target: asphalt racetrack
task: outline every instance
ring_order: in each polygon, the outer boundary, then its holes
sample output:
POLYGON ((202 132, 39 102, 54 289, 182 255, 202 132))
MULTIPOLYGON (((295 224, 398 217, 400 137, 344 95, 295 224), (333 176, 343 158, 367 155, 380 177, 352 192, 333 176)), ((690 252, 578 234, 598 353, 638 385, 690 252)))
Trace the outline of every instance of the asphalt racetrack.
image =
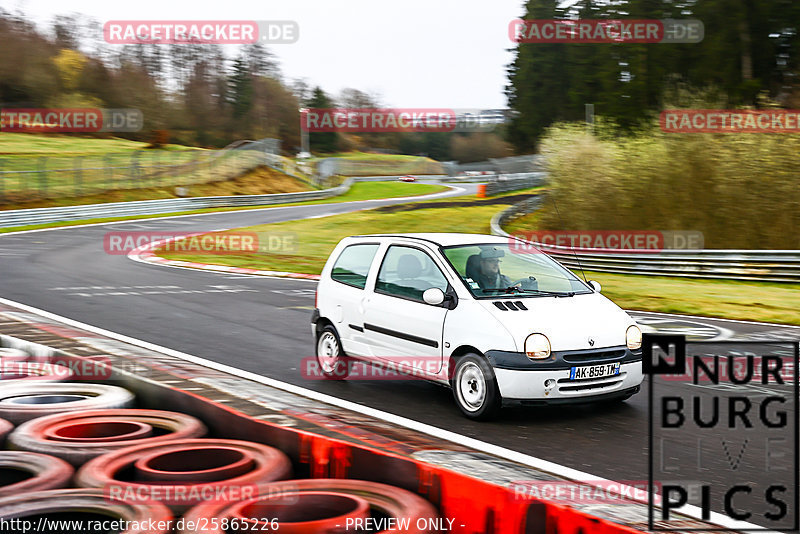
MULTIPOLYGON (((106 224, 0 236, 0 296, 85 323, 399 415, 609 479, 628 481, 647 479, 648 398, 646 389, 623 404, 543 408, 509 408, 496 422, 471 422, 460 415, 447 389, 417 380, 327 382, 302 378, 299 362, 315 352, 308 324, 314 304, 315 281, 232 275, 136 263, 123 255, 108 255, 103 250, 103 235, 110 230, 199 232, 313 217, 402 202, 409 199, 384 200, 263 209, 106 224)), ((746 339, 764 341, 800 338, 800 328, 648 313, 633 313, 639 322, 661 332, 686 334, 690 339, 718 341, 746 339)), ((474 193, 474 183, 434 196, 439 197, 474 193)), ((697 459, 688 454, 674 459, 677 465, 691 466, 697 459)), ((759 469, 752 476, 756 478, 771 476, 759 469)), ((682 388, 688 385, 677 383, 669 387, 682 388)))

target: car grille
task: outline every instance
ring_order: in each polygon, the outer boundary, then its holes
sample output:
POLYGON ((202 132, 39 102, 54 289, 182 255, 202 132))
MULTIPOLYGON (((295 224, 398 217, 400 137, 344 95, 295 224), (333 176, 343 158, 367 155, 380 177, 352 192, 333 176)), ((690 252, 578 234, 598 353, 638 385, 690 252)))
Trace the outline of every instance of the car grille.
POLYGON ((559 393, 570 394, 585 393, 591 391, 601 391, 613 388, 617 386, 623 382, 627 374, 626 372, 622 372, 618 375, 611 376, 600 378, 595 378, 572 380, 565 378, 557 380, 559 393))
POLYGON ((599 350, 597 351, 589 351, 567 354, 563 354, 562 359, 568 363, 584 363, 588 361, 596 361, 600 362, 608 360, 612 360, 623 357, 625 354, 625 350, 599 350))

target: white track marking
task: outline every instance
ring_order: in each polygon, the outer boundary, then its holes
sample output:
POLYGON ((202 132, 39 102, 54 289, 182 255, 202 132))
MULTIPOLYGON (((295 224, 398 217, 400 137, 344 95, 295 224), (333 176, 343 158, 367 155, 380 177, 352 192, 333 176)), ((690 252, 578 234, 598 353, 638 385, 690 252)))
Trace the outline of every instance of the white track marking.
MULTIPOLYGON (((149 350, 164 354, 248 380, 254 381, 271 387, 378 419, 444 440, 448 441, 558 476, 569 480, 610 484, 612 481, 568 467, 485 442, 400 416, 315 391, 178 351, 83 323, 36 308, 0 297, 0 303, 15 307, 67 325, 149 350)), ((756 529, 765 534, 773 533, 755 524, 735 520, 717 512, 711 512, 710 521, 719 526, 730 529, 756 529)), ((702 521, 702 511, 698 506, 686 505, 674 511, 702 521)))

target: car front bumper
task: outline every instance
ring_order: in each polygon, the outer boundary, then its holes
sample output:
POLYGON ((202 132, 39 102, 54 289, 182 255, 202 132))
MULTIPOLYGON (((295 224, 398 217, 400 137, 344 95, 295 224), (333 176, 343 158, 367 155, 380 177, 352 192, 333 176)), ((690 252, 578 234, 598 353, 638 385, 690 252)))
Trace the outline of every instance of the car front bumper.
POLYGON ((588 402, 596 398, 612 398, 616 396, 625 396, 637 392, 643 380, 642 363, 641 360, 621 364, 619 374, 600 378, 570 380, 570 369, 518 370, 495 368, 496 379, 502 398, 507 402, 536 400, 546 403, 588 402), (547 380, 555 381, 549 388, 544 384, 547 380))
POLYGON ((641 350, 632 351, 623 346, 563 351, 554 351, 549 358, 542 360, 531 360, 524 353, 489 350, 486 355, 494 369, 499 389, 504 400, 542 401, 546 404, 569 402, 589 402, 593 399, 628 395, 636 392, 643 380, 641 350), (569 380, 571 367, 583 367, 611 363, 620 363, 620 371, 618 375, 574 380, 569 380), (549 387, 544 385, 547 380, 552 381, 549 387))

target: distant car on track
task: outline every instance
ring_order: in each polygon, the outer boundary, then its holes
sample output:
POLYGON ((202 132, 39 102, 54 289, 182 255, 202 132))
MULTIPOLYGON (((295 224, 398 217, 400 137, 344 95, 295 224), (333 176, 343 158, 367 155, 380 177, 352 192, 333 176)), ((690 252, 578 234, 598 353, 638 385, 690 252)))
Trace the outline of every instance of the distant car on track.
POLYGON ((412 175, 404 175, 406 176, 401 176, 399 179, 399 181, 408 182, 414 182, 416 181, 416 177, 412 175))
POLYGON ((465 234, 430 234, 365 235, 344 238, 334 249, 321 274, 312 321, 318 367, 327 379, 344 379, 356 359, 385 366, 403 364, 403 372, 452 387, 456 404, 468 418, 490 419, 503 404, 551 404, 626 399, 639 391, 642 380, 641 330, 626 312, 601 294, 599 283, 585 282, 549 256, 523 242, 496 236, 465 234))

